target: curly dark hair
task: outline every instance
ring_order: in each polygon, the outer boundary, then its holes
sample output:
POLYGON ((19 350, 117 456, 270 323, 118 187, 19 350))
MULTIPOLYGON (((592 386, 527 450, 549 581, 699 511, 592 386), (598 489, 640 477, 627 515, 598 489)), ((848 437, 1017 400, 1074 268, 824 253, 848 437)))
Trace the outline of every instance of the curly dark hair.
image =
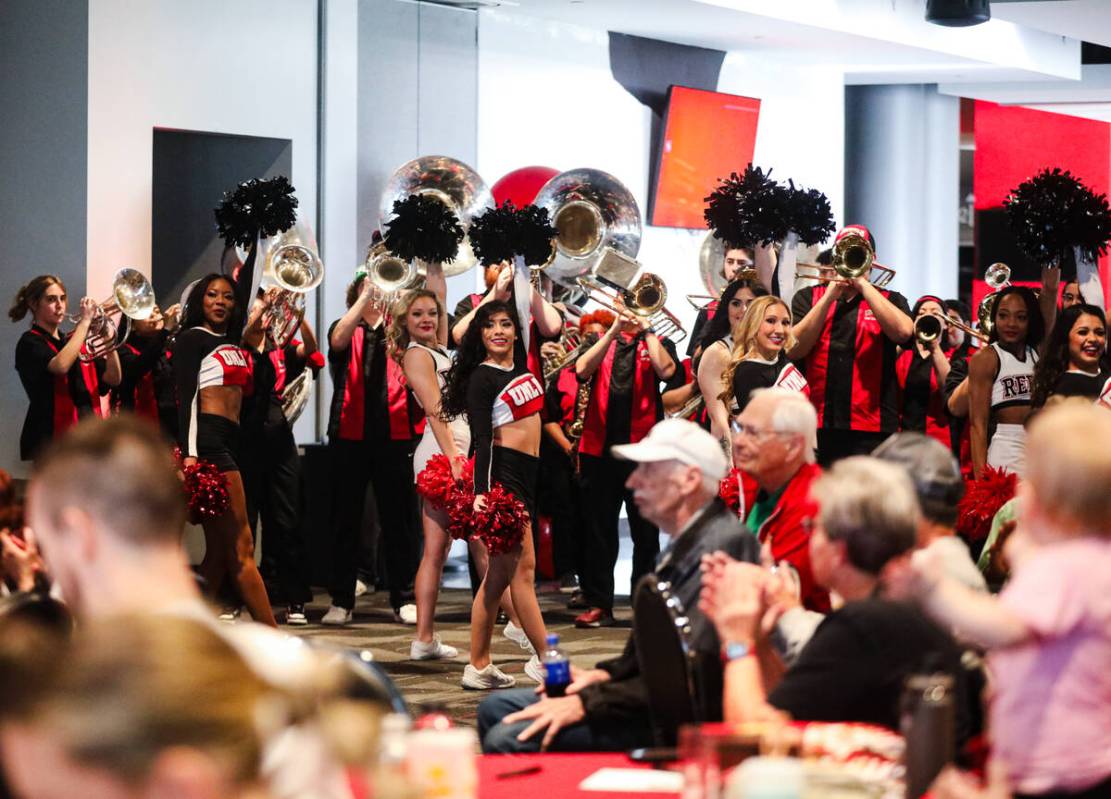
POLYGON ((1081 316, 1088 315, 1098 318, 1101 324, 1106 328, 1106 320, 1103 312, 1099 307, 1081 302, 1060 312, 1045 346, 1045 350, 1034 369, 1034 383, 1031 398, 1031 407, 1038 408, 1044 406, 1047 399, 1052 394, 1058 380, 1070 367, 1069 342, 1071 331, 1081 316))
POLYGON ((508 314, 518 335, 521 328, 515 309, 506 302, 494 301, 479 306, 458 347, 455 361, 445 377, 446 383, 441 401, 440 412, 441 418, 446 421, 461 416, 466 412, 469 381, 476 368, 487 358, 487 352, 482 339, 482 332, 494 315, 500 313, 508 314))
POLYGON ((1037 296, 1033 290, 1027 287, 1011 285, 996 292, 991 307, 990 317, 992 324, 992 330, 989 337, 989 343, 996 343, 998 339, 998 327, 996 320, 1001 301, 1008 295, 1019 295, 1027 308, 1028 326, 1025 346, 1038 350, 1045 336, 1045 322, 1042 316, 1037 296))
MULTIPOLYGON (((234 293, 237 283, 230 277, 214 272, 206 275, 198 280, 189 292, 184 309, 185 313, 180 325, 181 330, 204 325, 205 321, 203 305, 204 296, 210 284, 218 279, 226 280, 231 286, 234 293)), ((237 302, 228 317, 227 332, 230 337, 242 332, 245 323, 247 310, 237 302)))
POLYGON ((766 296, 770 292, 756 280, 737 279, 730 282, 724 289, 713 317, 706 325, 698 342, 704 350, 709 345, 731 334, 728 310, 729 304, 738 292, 742 289, 747 288, 752 291, 754 297, 766 296))

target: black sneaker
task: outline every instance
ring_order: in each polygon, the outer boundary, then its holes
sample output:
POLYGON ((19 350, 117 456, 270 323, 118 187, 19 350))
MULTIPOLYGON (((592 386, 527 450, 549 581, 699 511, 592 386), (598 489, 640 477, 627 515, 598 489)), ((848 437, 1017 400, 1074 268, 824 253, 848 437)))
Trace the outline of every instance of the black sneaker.
POLYGON ((591 605, 581 590, 578 590, 573 593, 567 603, 567 608, 574 610, 584 610, 589 609, 591 605))
POLYGON ((308 624, 307 618, 303 604, 289 604, 286 616, 286 624, 293 626, 303 626, 308 624))
POLYGON ((573 573, 565 574, 560 581, 559 589, 561 593, 569 594, 573 594, 579 591, 580 584, 577 576, 573 573))

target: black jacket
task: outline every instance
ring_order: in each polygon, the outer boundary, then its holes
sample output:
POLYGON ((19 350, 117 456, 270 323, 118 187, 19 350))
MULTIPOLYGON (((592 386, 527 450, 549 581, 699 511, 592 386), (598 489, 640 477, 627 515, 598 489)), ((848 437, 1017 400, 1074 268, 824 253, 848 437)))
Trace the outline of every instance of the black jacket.
MULTIPOLYGON (((717 497, 691 528, 682 533, 663 554, 655 572, 662 579, 671 583, 671 591, 682 603, 691 624, 690 642, 693 649, 716 663, 720 652, 720 643, 713 625, 699 610, 698 601, 701 588, 700 562, 703 555, 722 550, 736 559, 754 563, 759 562, 759 545, 755 537, 741 525, 737 517, 717 497)), ((592 726, 636 723, 643 724, 647 743, 652 741, 649 707, 638 663, 636 636, 630 635, 622 655, 596 665, 611 674, 611 680, 586 687, 580 693, 586 715, 585 722, 592 726)))

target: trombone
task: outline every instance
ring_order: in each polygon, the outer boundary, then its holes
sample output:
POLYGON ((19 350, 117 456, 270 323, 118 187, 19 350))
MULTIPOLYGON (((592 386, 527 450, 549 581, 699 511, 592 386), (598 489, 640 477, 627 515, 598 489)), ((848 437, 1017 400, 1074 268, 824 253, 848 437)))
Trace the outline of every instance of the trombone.
POLYGON ((968 334, 987 343, 988 336, 976 329, 946 315, 935 313, 921 315, 915 319, 914 326, 915 337, 920 344, 927 346, 938 340, 947 325, 961 330, 968 334))
POLYGON ((878 288, 886 287, 895 275, 895 271, 876 262, 874 249, 866 237, 851 230, 846 233, 839 234, 833 248, 833 258, 830 266, 808 263, 798 263, 796 273, 798 277, 831 283, 836 282, 847 283, 856 278, 867 275, 870 283, 878 288))
MULTIPOLYGON (((132 320, 146 320, 152 315, 155 305, 155 297, 153 287, 147 278, 137 270, 125 267, 117 271, 112 282, 112 297, 98 304, 87 331, 84 344, 78 356, 82 362, 89 362, 105 356, 121 347, 129 335, 132 320), (123 332, 121 336, 117 323, 111 318, 118 313, 122 315, 123 332)), ((70 314, 67 319, 76 323, 80 321, 80 314, 70 314)))
POLYGON ((630 288, 616 288, 599 280, 591 275, 579 277, 576 282, 593 301, 621 316, 629 314, 648 319, 651 330, 660 338, 673 338, 674 342, 682 341, 687 335, 680 322, 665 306, 667 295, 666 283, 656 274, 645 272, 630 288), (622 299, 624 310, 618 307, 617 299, 622 299))
POLYGON ((578 330, 572 327, 565 326, 558 343, 565 350, 561 355, 543 358, 543 376, 545 381, 551 380, 564 368, 575 361, 585 351, 587 344, 578 330))

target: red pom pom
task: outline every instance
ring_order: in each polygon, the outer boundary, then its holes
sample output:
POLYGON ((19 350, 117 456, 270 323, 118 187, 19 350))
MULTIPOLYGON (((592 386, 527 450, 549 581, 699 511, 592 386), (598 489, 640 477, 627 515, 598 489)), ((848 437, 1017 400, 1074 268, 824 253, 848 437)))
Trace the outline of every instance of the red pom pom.
POLYGON ((485 495, 486 509, 474 514, 474 529, 477 535, 485 544, 491 557, 508 552, 521 543, 525 529, 531 520, 526 507, 517 497, 499 485, 493 485, 485 495))
POLYGON ((193 523, 199 523, 206 518, 216 518, 227 512, 230 507, 227 477, 208 461, 199 460, 192 465, 184 467, 184 487, 190 518, 193 523))
POLYGON ((958 506, 958 520, 955 531, 967 540, 973 542, 985 539, 989 533, 994 516, 1004 504, 1014 497, 1017 484, 1017 475, 1006 470, 987 466, 981 479, 967 481, 965 494, 958 506))
POLYGON ((417 475, 416 482, 417 493, 436 508, 442 509, 447 505, 450 495, 456 488, 455 481, 452 475, 448 458, 442 454, 435 454, 429 460, 425 468, 417 475))

